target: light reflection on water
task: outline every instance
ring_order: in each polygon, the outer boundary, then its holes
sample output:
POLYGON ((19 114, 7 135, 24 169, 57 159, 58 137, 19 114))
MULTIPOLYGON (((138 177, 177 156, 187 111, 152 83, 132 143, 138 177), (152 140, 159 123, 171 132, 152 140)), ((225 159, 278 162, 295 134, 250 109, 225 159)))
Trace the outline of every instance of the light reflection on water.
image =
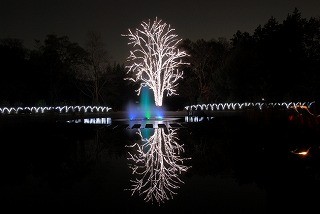
MULTIPOLYGON (((164 118, 158 119, 160 118, 147 119, 143 119, 139 118, 141 119, 131 120, 125 119, 121 120, 121 119, 114 120, 114 122, 127 123, 129 124, 129 127, 131 127, 138 122, 143 127, 147 124, 153 124, 153 127, 158 127, 158 124, 163 124, 169 127, 169 123, 180 121, 180 118, 164 118)), ((93 124, 108 125, 112 124, 113 120, 109 117, 105 118, 106 117, 99 117, 95 118, 80 118, 66 121, 67 123, 88 124, 93 124)), ((185 116, 183 122, 188 123, 193 123, 211 121, 215 118, 211 116, 200 116, 185 116)))
POLYGON ((271 120, 253 123, 241 117, 211 118, 214 123, 204 123, 204 117, 191 116, 187 117, 156 120, 130 121, 126 119, 90 118, 71 120, 66 123, 57 123, 44 125, 40 123, 24 124, 18 123, 2 129, 3 138, 11 141, 2 144, 3 157, 2 176, 5 180, 3 195, 13 206, 17 200, 23 208, 30 206, 30 210, 38 209, 42 211, 49 206, 61 210, 67 208, 82 214, 84 206, 89 213, 94 206, 102 213, 109 213, 111 207, 122 213, 133 213, 139 209, 139 213, 163 210, 178 213, 198 212, 199 207, 212 209, 210 213, 237 213, 240 209, 247 213, 265 213, 266 208, 274 210, 279 206, 284 209, 292 208, 295 204, 306 204, 314 208, 309 202, 318 202, 320 198, 317 194, 320 190, 320 151, 318 142, 309 136, 319 137, 318 133, 308 132, 295 126, 288 126, 285 120, 271 120), (186 127, 175 130, 157 127, 163 123, 168 128, 173 123, 180 123, 186 127), (135 129, 131 127, 136 123, 145 124, 153 123, 153 128, 135 129), (128 123, 131 129, 109 128, 113 125, 128 123), (97 126, 81 124, 102 124, 97 126), (145 200, 155 204, 144 203, 145 200), (57 201, 62 201, 57 206, 57 201), (72 123, 78 123, 75 127, 72 123), (159 208, 158 203, 163 204, 159 208))
POLYGON ((112 123, 112 122, 111 118, 100 117, 98 118, 86 118, 82 119, 82 118, 72 120, 68 120, 67 123, 76 123, 91 124, 95 124, 108 125, 112 123))
POLYGON ((214 117, 210 116, 212 117, 206 116, 200 116, 202 117, 198 116, 185 116, 185 122, 188 122, 186 123, 191 122, 191 123, 194 122, 201 122, 210 121, 214 119, 214 117))
POLYGON ((146 202, 152 202, 156 201, 159 205, 167 200, 173 199, 173 196, 176 195, 180 185, 184 183, 179 177, 181 174, 186 172, 192 166, 186 166, 185 161, 191 158, 183 158, 184 149, 184 145, 179 143, 178 144, 177 129, 167 129, 159 128, 157 129, 153 129, 154 133, 150 136, 149 132, 145 133, 145 131, 149 131, 151 129, 138 130, 137 134, 140 136, 141 140, 132 144, 126 146, 132 149, 128 153, 129 168, 131 169, 133 178, 131 180, 131 188, 127 189, 131 191, 132 195, 137 194, 143 197, 146 202))
POLYGON ((319 159, 320 157, 320 146, 317 144, 307 145, 309 144, 300 144, 302 145, 297 145, 291 146, 290 151, 291 155, 293 155, 300 158, 305 159, 319 159))

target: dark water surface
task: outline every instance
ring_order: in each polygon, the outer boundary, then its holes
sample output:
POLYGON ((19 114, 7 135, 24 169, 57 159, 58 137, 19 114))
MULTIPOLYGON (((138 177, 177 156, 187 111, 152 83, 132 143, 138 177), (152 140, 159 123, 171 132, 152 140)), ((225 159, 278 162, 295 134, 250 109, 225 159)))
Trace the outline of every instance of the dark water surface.
POLYGON ((239 114, 230 116, 214 118, 208 121, 194 122, 185 122, 185 118, 176 118, 157 128, 153 123, 152 128, 145 128, 144 124, 139 128, 132 129, 135 122, 119 121, 113 120, 107 124, 96 124, 38 121, 18 121, 8 124, 1 124, 1 202, 8 213, 150 213, 268 213, 301 211, 305 212, 316 209, 320 201, 320 189, 319 134, 317 130, 289 122, 286 114, 264 115, 239 114), (133 181, 141 182, 141 192, 132 193, 133 181), (131 174, 137 166, 142 174, 131 174), (309 149, 308 155, 304 156, 297 153, 309 149), (170 127, 170 123, 179 125, 170 127), (170 196, 170 190, 175 193, 170 196), (169 197, 168 201, 163 193, 169 197))

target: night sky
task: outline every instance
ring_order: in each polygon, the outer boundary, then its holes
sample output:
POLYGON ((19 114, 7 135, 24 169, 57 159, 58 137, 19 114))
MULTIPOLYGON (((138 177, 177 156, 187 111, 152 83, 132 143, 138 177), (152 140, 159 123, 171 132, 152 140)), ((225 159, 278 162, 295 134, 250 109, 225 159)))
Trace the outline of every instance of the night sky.
POLYGON ((43 41, 46 35, 54 33, 60 36, 69 36, 70 40, 84 46, 86 38, 87 32, 91 30, 101 33, 105 41, 106 48, 114 61, 123 62, 128 55, 129 47, 127 44, 127 38, 120 35, 126 33, 128 28, 134 29, 144 20, 151 18, 157 17, 170 24, 176 31, 180 38, 188 38, 192 40, 203 39, 209 39, 223 37, 230 39, 237 30, 246 31, 250 33, 260 24, 264 25, 271 16, 275 17, 281 23, 289 13, 292 13, 295 7, 298 8, 304 18, 317 17, 320 15, 320 0, 243 0, 239 1, 231 0, 168 0, 155 1, 145 0, 126 1, 122 0, 54 0, 0 0, 0 39, 8 37, 22 39, 27 48, 32 48, 34 44, 34 38, 43 41))

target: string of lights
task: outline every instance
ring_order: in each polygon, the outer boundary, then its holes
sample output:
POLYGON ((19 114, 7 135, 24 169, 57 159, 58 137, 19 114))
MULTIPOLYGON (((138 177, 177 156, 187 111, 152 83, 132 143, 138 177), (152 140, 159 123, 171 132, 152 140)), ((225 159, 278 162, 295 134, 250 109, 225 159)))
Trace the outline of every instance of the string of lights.
POLYGON ((51 112, 53 111, 57 113, 72 113, 76 112, 91 113, 95 112, 99 113, 109 112, 112 108, 104 106, 51 106, 49 107, 0 107, 0 113, 3 114, 13 114, 26 113, 30 113, 41 114, 51 112))
POLYGON ((134 75, 125 79, 135 82, 140 82, 140 87, 136 90, 138 95, 140 94, 142 87, 146 86, 153 90, 155 102, 155 106, 162 106, 164 93, 167 92, 167 96, 178 95, 176 92, 176 88, 178 84, 179 79, 183 78, 183 72, 178 69, 182 64, 189 64, 182 61, 182 57, 189 56, 185 51, 178 50, 177 46, 181 39, 177 39, 178 35, 174 34, 175 29, 171 28, 171 26, 161 20, 156 18, 152 23, 150 21, 141 23, 142 30, 138 29, 133 33, 129 28, 129 34, 121 35, 128 37, 130 42, 127 44, 132 46, 135 49, 131 51, 127 61, 132 62, 131 65, 126 66, 128 73, 132 73, 134 75))
POLYGON ((314 101, 311 102, 278 102, 270 103, 260 102, 252 103, 254 102, 234 103, 218 103, 204 104, 200 104, 185 106, 184 108, 189 111, 205 110, 209 110, 213 111, 215 110, 219 111, 228 110, 239 110, 250 107, 257 108, 261 110, 264 108, 274 108, 279 107, 283 108, 288 109, 299 106, 306 106, 310 109, 311 105, 315 103, 314 101))

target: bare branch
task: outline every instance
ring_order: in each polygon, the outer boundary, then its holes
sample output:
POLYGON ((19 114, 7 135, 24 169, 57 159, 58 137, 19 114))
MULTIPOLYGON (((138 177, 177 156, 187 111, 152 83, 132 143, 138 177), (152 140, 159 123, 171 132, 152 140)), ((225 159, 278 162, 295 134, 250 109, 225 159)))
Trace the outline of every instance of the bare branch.
POLYGON ((129 29, 129 34, 121 35, 128 37, 129 41, 128 45, 131 45, 133 49, 130 53, 129 57, 127 57, 127 61, 132 63, 126 67, 129 73, 133 73, 136 77, 132 78, 125 78, 128 80, 135 82, 140 82, 140 88, 137 90, 139 94, 143 83, 153 90, 156 106, 162 106, 164 92, 167 91, 167 96, 177 95, 175 87, 176 88, 178 84, 177 81, 183 77, 183 72, 178 70, 180 66, 188 63, 182 61, 183 57, 190 56, 185 52, 176 48, 181 39, 177 39, 178 35, 174 34, 175 30, 169 25, 156 18, 151 25, 151 21, 141 23, 142 29, 136 29, 134 33, 129 29))
POLYGON ((155 133, 148 139, 144 139, 140 130, 138 133, 142 140, 142 144, 135 143, 134 145, 128 147, 135 149, 135 154, 128 153, 129 157, 127 159, 133 163, 128 166, 132 170, 132 174, 137 176, 135 180, 131 180, 131 187, 132 195, 136 192, 140 195, 144 195, 144 200, 153 202, 154 200, 160 203, 170 199, 175 195, 178 188, 179 188, 179 184, 184 183, 179 177, 180 174, 187 171, 190 167, 184 165, 184 161, 190 158, 183 158, 180 156, 184 151, 183 145, 181 145, 177 142, 178 138, 176 136, 176 130, 169 130, 168 134, 165 133, 164 129, 155 129, 155 133))

